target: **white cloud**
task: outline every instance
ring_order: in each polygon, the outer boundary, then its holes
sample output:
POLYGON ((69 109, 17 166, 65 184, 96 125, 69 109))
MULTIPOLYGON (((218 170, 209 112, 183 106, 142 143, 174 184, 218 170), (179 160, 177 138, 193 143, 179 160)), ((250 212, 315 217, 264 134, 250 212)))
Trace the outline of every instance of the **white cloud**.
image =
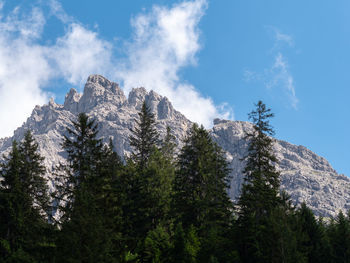
POLYGON ((122 69, 117 73, 117 77, 123 81, 125 90, 128 91, 135 87, 143 86, 148 89, 152 89, 161 94, 167 96, 177 109, 191 120, 200 123, 207 127, 212 126, 212 121, 215 117, 232 118, 232 110, 216 106, 210 98, 203 97, 193 86, 182 81, 179 77, 179 70, 186 66, 196 64, 196 60, 195 56, 201 47, 199 42, 200 34, 198 27, 199 22, 204 13, 207 6, 207 2, 203 0, 196 0, 194 1, 185 1, 170 8, 156 6, 148 13, 141 14, 137 16, 132 20, 132 24, 134 31, 133 39, 127 44, 127 58, 123 65, 122 69))
POLYGON ((0 126, 0 137, 12 135, 13 130, 23 123, 30 114, 35 105, 47 103, 49 94, 42 89, 54 78, 60 78, 71 84, 82 86, 88 75, 97 73, 120 80, 124 85, 124 89, 127 93, 133 87, 145 86, 148 90, 152 89, 161 94, 168 97, 173 103, 176 109, 184 113, 189 119, 209 127, 214 117, 233 118, 232 110, 226 104, 216 106, 210 98, 204 97, 192 85, 182 81, 179 76, 179 71, 184 67, 196 64, 196 55, 200 48, 198 24, 206 9, 207 5, 206 0, 189 0, 176 4, 169 8, 158 6, 154 6, 150 12, 138 15, 132 19, 133 34, 131 40, 125 45, 125 53, 126 57, 122 62, 114 57, 112 43, 101 38, 98 33, 88 29, 65 12, 59 2, 55 0, 46 1, 45 5, 49 7, 49 12, 44 13, 42 6, 38 5, 28 15, 18 6, 11 12, 4 15, 2 6, 7 3, 0 0, 0 122, 4 124, 0 126), (64 34, 48 44, 43 44, 42 38, 46 23, 50 16, 55 16, 60 20, 65 30, 64 34))
POLYGON ((269 74, 271 74, 271 80, 267 83, 267 87, 270 88, 281 86, 284 89, 288 96, 292 107, 295 109, 297 109, 298 102, 298 98, 296 96, 294 81, 293 77, 289 69, 289 67, 287 59, 280 53, 278 53, 275 58, 274 64, 270 70, 269 74))
MULTIPOLYGON (((43 90, 52 78, 58 77, 63 78, 69 83, 78 85, 82 84, 91 73, 107 74, 110 68, 111 52, 111 45, 98 37, 97 33, 90 31, 77 23, 71 22, 65 25, 66 29, 65 35, 57 39, 54 45, 45 45, 39 44, 46 22, 45 16, 41 8, 33 8, 29 14, 24 14, 19 6, 5 16, 1 13, 4 2, 0 2, 0 124, 0 137, 8 136, 28 118, 35 105, 47 103, 49 94, 43 90)), ((51 8, 56 2, 56 6, 51 13, 58 14, 61 20, 69 21, 67 17, 56 1, 51 1, 51 8)))
POLYGON ((97 33, 91 31, 78 24, 74 23, 69 25, 66 34, 62 37, 57 39, 55 46, 51 47, 49 56, 54 60, 57 67, 57 72, 63 76, 69 83, 82 85, 84 81, 86 81, 87 76, 93 73, 100 74, 107 74, 108 70, 112 70, 112 65, 111 61, 112 57, 112 47, 110 43, 99 38, 97 33))
POLYGON ((60 2, 59 2, 55 0, 48 0, 47 3, 50 9, 50 14, 56 17, 62 22, 66 24, 68 23, 72 23, 74 22, 74 18, 68 15, 64 10, 60 2))
POLYGON ((35 104, 42 104, 47 101, 47 95, 39 88, 47 82, 51 75, 52 71, 45 57, 46 49, 36 44, 34 40, 38 38, 42 31, 45 20, 43 15, 38 9, 34 9, 31 14, 25 17, 19 17, 19 9, 16 9, 5 17, 0 17, 0 113, 0 124, 0 135, 1 137, 10 135, 16 127, 20 125, 29 115, 35 104))

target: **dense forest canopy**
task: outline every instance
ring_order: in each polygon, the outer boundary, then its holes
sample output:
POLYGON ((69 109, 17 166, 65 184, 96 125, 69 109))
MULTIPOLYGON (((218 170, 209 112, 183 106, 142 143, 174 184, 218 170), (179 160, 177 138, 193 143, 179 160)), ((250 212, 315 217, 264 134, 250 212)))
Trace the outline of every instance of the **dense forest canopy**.
POLYGON ((259 101, 249 116, 255 128, 245 136, 249 146, 244 169, 245 182, 238 203, 233 203, 228 196, 228 183, 230 170, 223 151, 212 139, 207 131, 194 123, 183 143, 183 147, 177 153, 174 137, 169 127, 163 139, 157 131, 153 114, 144 102, 130 140, 133 152, 129 158, 122 158, 117 155, 112 142, 105 146, 98 137, 98 124, 82 112, 72 123, 72 128, 68 129, 62 145, 67 154, 67 162, 61 164, 54 169, 55 191, 50 194, 45 177, 46 170, 38 150, 38 146, 29 130, 21 142, 13 142, 12 149, 0 168, 0 262, 208 262, 350 262, 350 217, 340 212, 336 218, 328 220, 318 219, 304 203, 299 207, 293 206, 287 193, 280 191, 280 173, 274 168, 277 160, 272 151, 274 131, 269 122, 273 115, 263 102, 259 101))

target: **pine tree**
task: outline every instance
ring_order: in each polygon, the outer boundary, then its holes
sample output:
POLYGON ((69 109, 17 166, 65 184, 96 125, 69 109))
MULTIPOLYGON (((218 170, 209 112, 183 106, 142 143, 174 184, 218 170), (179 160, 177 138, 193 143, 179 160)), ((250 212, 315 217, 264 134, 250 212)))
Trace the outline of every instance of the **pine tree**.
POLYGON ((300 256, 296 252, 296 248, 295 233, 291 226, 293 209, 290 203, 288 195, 280 194, 280 175, 275 166, 277 159, 273 153, 272 149, 274 141, 270 136, 274 135, 274 131, 270 124, 269 119, 275 115, 267 108, 265 104, 260 101, 256 105, 256 109, 249 114, 249 118, 253 123, 253 128, 251 132, 247 133, 246 138, 249 142, 248 153, 244 159, 246 163, 245 169, 243 170, 244 178, 244 183, 242 187, 242 192, 238 202, 238 222, 239 248, 240 255, 243 262, 298 262, 300 256))
MULTIPOLYGON (((163 147, 159 148, 159 135, 155 125, 155 118, 144 101, 133 134, 130 138, 130 144, 134 149, 131 160, 128 161, 126 167, 126 174, 123 176, 124 180, 123 184, 126 190, 127 202, 124 207, 123 213, 126 217, 125 222, 128 222, 126 228, 126 235, 130 237, 128 246, 134 254, 138 254, 142 258, 146 256, 144 246, 150 243, 150 237, 155 235, 160 230, 164 231, 169 235, 169 227, 164 227, 167 225, 166 221, 169 217, 170 203, 172 184, 174 173, 174 167, 171 155, 173 150, 172 142, 172 138, 168 129, 167 141, 163 142, 163 147), (144 241, 148 236, 148 243, 144 241)), ((165 251, 159 251, 164 255, 165 251)))
POLYGON ((19 150, 22 156, 23 162, 21 173, 22 175, 24 185, 28 192, 34 202, 34 207, 39 207, 37 208, 42 209, 46 216, 50 216, 50 198, 49 200, 47 181, 44 177, 46 172, 46 169, 43 163, 44 159, 38 152, 38 144, 33 137, 29 129, 25 134, 23 142, 19 146, 19 150))
POLYGON ((249 119, 253 121, 253 132, 247 133, 246 138, 249 142, 248 155, 243 159, 247 162, 243 172, 244 176, 244 184, 242 187, 242 193, 238 203, 241 210, 241 214, 246 213, 250 214, 254 212, 256 218, 258 219, 266 214, 279 203, 280 198, 278 198, 280 182, 280 174, 276 171, 275 164, 277 160, 272 150, 274 140, 270 136, 274 135, 274 132, 268 120, 275 115, 268 108, 260 100, 256 106, 256 110, 251 112, 249 115, 249 119))
POLYGON ((62 173, 57 185, 58 191, 56 196, 61 200, 60 206, 60 210, 63 215, 61 218, 61 234, 58 240, 58 260, 68 260, 72 262, 114 262, 115 246, 115 236, 108 217, 111 207, 104 207, 104 205, 108 205, 112 199, 109 185, 103 186, 104 183, 110 183, 111 173, 107 172, 108 166, 105 162, 112 154, 103 150, 103 145, 101 140, 97 138, 98 130, 97 125, 94 120, 90 120, 86 114, 80 113, 77 121, 73 123, 73 129, 68 129, 68 135, 64 137, 63 146, 68 155, 67 160, 67 165, 62 165, 60 169, 62 173))
POLYGON ((192 226, 198 230, 198 234, 201 239, 202 247, 201 252, 200 261, 204 262, 211 257, 223 258, 226 255, 217 247, 222 247, 225 237, 224 233, 228 231, 231 224, 232 205, 227 194, 229 169, 225 158, 222 151, 211 138, 209 134, 203 127, 199 127, 195 124, 190 131, 188 136, 184 142, 185 144, 179 153, 178 164, 174 184, 174 201, 173 208, 178 222, 181 222, 186 232, 192 226), (207 242, 214 232, 215 234, 216 247, 207 242))
POLYGON ((205 224, 222 220, 227 222, 230 213, 231 205, 227 194, 229 169, 221 149, 212 140, 209 134, 205 129, 194 124, 188 136, 184 142, 185 144, 180 153, 178 160, 178 169, 176 173, 174 185, 175 197, 174 208, 177 212, 185 229, 191 225, 199 228, 205 224))
POLYGON ((305 203, 302 203, 301 207, 297 210, 296 216, 298 227, 298 243, 299 249, 301 253, 303 253, 310 263, 322 263, 331 262, 331 254, 330 250, 331 248, 326 235, 326 228, 321 220, 317 220, 311 209, 307 207, 305 203))
POLYGON ((332 249, 332 262, 349 262, 350 260, 350 221, 349 217, 345 215, 341 210, 335 219, 336 220, 332 220, 328 228, 328 235, 331 243, 332 249))
POLYGON ((103 147, 102 158, 102 167, 98 181, 96 182, 98 190, 96 196, 96 200, 100 209, 101 215, 104 221, 104 232, 108 235, 108 239, 111 243, 109 249, 110 257, 114 258, 116 262, 122 262, 127 249, 125 245, 123 233, 124 216, 123 214, 122 207, 126 200, 125 191, 123 187, 122 175, 124 174, 125 167, 120 157, 114 150, 114 148, 111 138, 109 144, 103 147))
POLYGON ((197 259, 200 249, 201 244, 199 239, 197 233, 196 229, 192 226, 191 226, 185 231, 182 226, 181 222, 177 224, 174 235, 173 247, 171 256, 171 260, 168 262, 177 263, 194 263, 199 262, 197 259))
POLYGON ((40 262, 44 261, 48 262, 54 249, 54 245, 50 233, 52 229, 48 223, 49 202, 48 193, 48 188, 44 177, 45 169, 42 163, 43 159, 37 152, 38 146, 29 131, 25 135, 24 140, 18 145, 16 141, 13 142, 11 151, 8 157, 5 157, 5 161, 1 166, 1 174, 2 178, 0 190, 0 249, 1 257, 7 262, 40 262))
POLYGON ((176 144, 175 139, 176 139, 175 137, 172 133, 171 129, 168 125, 166 129, 166 134, 163 141, 162 140, 161 151, 162 153, 165 158, 172 162, 174 160, 175 154, 176 144))
POLYGON ((151 111, 144 100, 141 110, 138 115, 139 115, 139 120, 136 120, 136 127, 132 130, 133 135, 129 138, 130 140, 130 145, 134 148, 134 152, 132 154, 132 158, 134 162, 138 164, 141 169, 145 166, 150 156, 155 148, 159 142, 159 135, 156 129, 155 124, 155 119, 154 115, 151 111))

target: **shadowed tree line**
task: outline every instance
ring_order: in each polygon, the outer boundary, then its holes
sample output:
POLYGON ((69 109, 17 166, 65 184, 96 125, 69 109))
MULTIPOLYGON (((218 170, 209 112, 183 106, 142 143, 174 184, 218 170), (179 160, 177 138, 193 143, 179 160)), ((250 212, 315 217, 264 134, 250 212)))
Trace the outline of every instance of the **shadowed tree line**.
POLYGON ((105 146, 98 137, 98 124, 83 113, 79 114, 64 138, 62 146, 67 153, 67 162, 59 164, 54 171, 54 192, 50 192, 45 178, 46 170, 38 150, 38 145, 29 130, 21 142, 14 141, 11 150, 0 165, 0 262, 167 262, 171 263, 224 262, 350 262, 350 216, 340 212, 337 217, 326 222, 321 218, 316 218, 312 211, 304 204, 297 208, 293 206, 288 195, 280 190, 280 173, 274 168, 277 160, 272 151, 274 130, 269 123, 274 114, 260 100, 249 116, 254 128, 245 136, 249 144, 248 154, 243 160, 245 164, 242 193, 237 203, 232 203, 228 196, 230 170, 223 151, 211 138, 209 133, 201 126, 194 124, 183 141, 183 147, 178 151, 170 127, 163 139, 159 134, 155 124, 155 117, 144 102, 130 140, 133 151, 130 157, 121 158, 117 155, 112 142, 105 146))

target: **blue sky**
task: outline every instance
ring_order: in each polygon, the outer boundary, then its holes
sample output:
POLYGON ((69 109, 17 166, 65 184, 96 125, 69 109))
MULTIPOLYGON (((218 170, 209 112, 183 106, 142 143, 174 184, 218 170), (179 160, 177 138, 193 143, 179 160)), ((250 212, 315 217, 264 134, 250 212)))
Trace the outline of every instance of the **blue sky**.
POLYGON ((350 143, 349 135, 350 123, 349 111, 350 85, 350 1, 336 1, 222 0, 152 1, 72 0, 30 1, 9 0, 0 2, 0 94, 0 121, 7 124, 0 128, 0 136, 9 136, 30 114, 35 105, 47 103, 49 97, 54 97, 57 102, 62 103, 66 92, 73 86, 81 91, 89 74, 98 73, 120 83, 125 92, 136 86, 144 86, 170 98, 177 109, 181 111, 192 120, 200 122, 209 127, 214 117, 247 120, 247 113, 253 109, 253 104, 261 99, 272 109, 276 116, 272 122, 276 130, 276 137, 299 145, 304 145, 328 160, 339 173, 350 175, 349 153, 350 143))

